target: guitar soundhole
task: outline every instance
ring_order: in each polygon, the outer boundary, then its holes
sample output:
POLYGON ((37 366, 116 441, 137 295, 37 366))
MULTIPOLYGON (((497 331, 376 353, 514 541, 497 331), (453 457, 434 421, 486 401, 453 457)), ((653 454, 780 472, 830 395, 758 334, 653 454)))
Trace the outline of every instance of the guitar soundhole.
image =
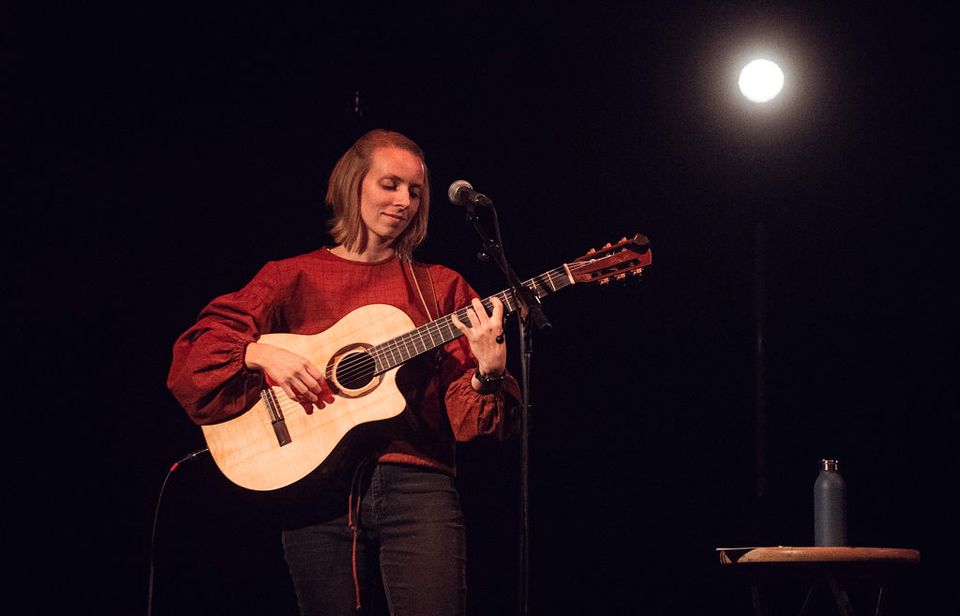
POLYGON ((355 352, 343 356, 337 364, 335 373, 337 382, 343 390, 358 390, 364 388, 373 380, 375 372, 375 362, 373 357, 365 352, 355 352))

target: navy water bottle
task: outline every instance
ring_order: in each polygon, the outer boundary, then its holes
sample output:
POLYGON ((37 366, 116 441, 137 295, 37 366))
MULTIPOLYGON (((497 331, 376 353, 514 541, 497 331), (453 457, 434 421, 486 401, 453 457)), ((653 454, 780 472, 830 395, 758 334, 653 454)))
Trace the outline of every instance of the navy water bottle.
POLYGON ((819 474, 814 485, 814 514, 815 546, 847 546, 847 503, 846 484, 838 469, 838 461, 831 459, 822 459, 819 474))

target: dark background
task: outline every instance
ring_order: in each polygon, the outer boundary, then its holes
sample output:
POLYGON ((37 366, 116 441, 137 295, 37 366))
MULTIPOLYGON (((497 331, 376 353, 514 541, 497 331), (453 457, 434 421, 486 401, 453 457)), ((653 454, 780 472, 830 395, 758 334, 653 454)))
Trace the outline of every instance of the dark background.
MULTIPOLYGON (((749 587, 720 568, 715 548, 736 545, 809 545, 812 541, 812 487, 820 458, 837 457, 849 487, 849 538, 854 545, 918 548, 924 564, 890 591, 890 613, 954 612, 956 373, 955 331, 956 31, 949 14, 914 3, 662 3, 612 2, 496 4, 462 1, 355 7, 353 3, 185 5, 169 3, 4 6, 0 8, 5 238, 8 469, 8 568, 29 613, 86 612, 128 614, 147 611, 152 565, 154 614, 294 614, 270 508, 228 483, 205 455, 168 476, 170 464, 205 444, 164 385, 172 343, 210 298, 242 286, 265 261, 306 252, 325 242, 325 179, 337 157, 367 128, 386 127, 406 132, 426 149, 434 193, 430 236, 418 256, 460 270, 482 295, 504 287, 498 270, 475 259, 479 239, 444 195, 452 180, 466 179, 496 202, 508 256, 521 278, 529 278, 626 234, 644 233, 652 242, 655 266, 631 285, 576 286, 543 301, 553 330, 535 339, 531 378, 531 613, 747 614, 749 587), (755 229, 765 224, 766 490, 758 499, 755 457, 755 229), (782 63, 789 82, 781 98, 762 109, 744 103, 736 89, 737 71, 756 48, 782 63)), ((460 483, 470 531, 470 610, 477 615, 517 612, 518 444, 476 443, 460 448, 460 483)), ((783 600, 798 607, 803 590, 784 589, 783 600)), ((520 373, 514 332, 510 367, 520 373)))

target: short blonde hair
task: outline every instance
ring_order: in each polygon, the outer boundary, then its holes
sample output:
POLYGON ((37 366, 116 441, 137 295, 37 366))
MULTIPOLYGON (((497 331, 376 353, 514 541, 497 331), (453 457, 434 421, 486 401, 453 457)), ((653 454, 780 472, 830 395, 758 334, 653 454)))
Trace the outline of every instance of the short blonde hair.
POLYGON ((325 202, 332 210, 332 217, 329 223, 330 232, 335 242, 351 249, 364 250, 367 237, 361 232, 363 223, 360 213, 360 202, 363 182, 371 166, 373 152, 378 148, 398 148, 408 151, 420 159, 424 174, 424 185, 421 192, 419 209, 410 223, 395 243, 395 249, 402 258, 411 259, 413 251, 426 239, 428 225, 430 196, 428 171, 422 149, 413 141, 401 133, 382 129, 375 129, 362 136, 342 155, 331 172, 325 202))

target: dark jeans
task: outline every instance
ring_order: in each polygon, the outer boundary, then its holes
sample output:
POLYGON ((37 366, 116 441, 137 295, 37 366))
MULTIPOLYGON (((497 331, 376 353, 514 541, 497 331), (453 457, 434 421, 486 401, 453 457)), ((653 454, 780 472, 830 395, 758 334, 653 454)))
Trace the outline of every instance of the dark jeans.
MULTIPOLYGON (((454 479, 442 473, 404 465, 377 464, 366 472, 358 491, 361 499, 356 551, 357 575, 363 614, 383 614, 384 598, 392 616, 462 616, 465 612, 466 586, 466 553, 464 520, 454 479)), ((357 612, 352 560, 354 535, 348 524, 345 499, 340 516, 283 531, 284 555, 290 571, 302 615, 356 616, 357 612)))

